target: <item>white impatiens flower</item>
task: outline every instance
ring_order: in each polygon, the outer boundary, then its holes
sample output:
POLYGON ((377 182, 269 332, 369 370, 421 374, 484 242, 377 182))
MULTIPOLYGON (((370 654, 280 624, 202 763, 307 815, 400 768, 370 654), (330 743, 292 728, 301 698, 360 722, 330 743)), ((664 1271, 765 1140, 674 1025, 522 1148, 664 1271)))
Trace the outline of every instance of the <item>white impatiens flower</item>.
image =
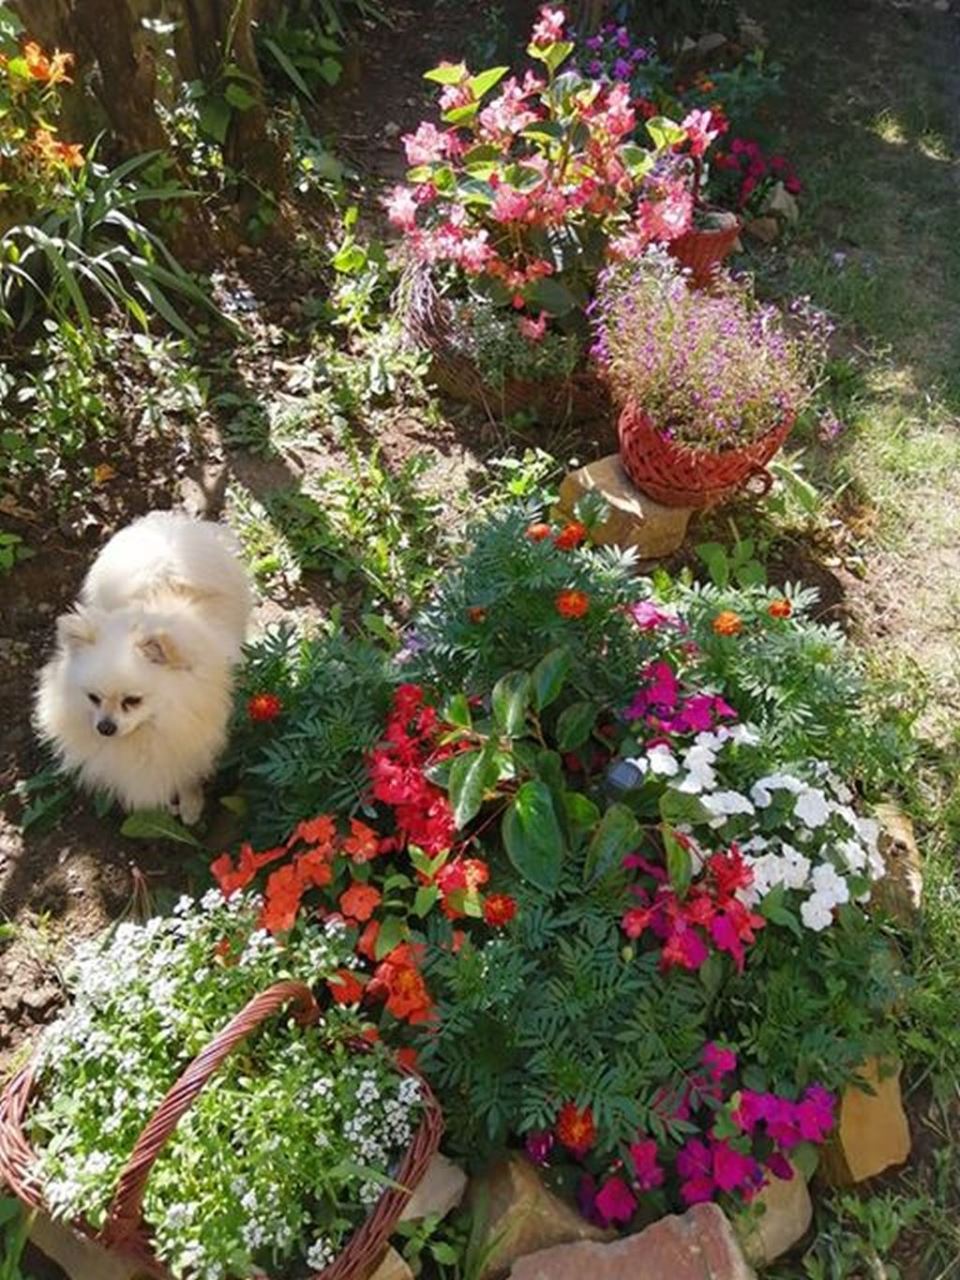
POLYGON ((848 902, 850 895, 848 883, 836 870, 831 863, 822 863, 813 869, 810 877, 815 896, 823 897, 834 905, 848 902))
POLYGON ((756 728, 748 724, 737 724, 725 731, 728 735, 730 741, 736 745, 755 746, 759 744, 761 740, 760 735, 756 728))
POLYGON ((783 843, 781 847, 782 852, 781 861, 783 869, 782 881, 787 888, 799 890, 806 887, 811 867, 810 859, 789 845, 783 843))
POLYGON ((806 927, 816 932, 820 932, 831 926, 833 919, 833 905, 828 898, 815 894, 801 904, 800 912, 803 923, 806 927))
POLYGON ((717 779, 716 771, 713 767, 717 754, 707 745, 694 745, 685 752, 682 763, 687 775, 675 788, 684 794, 696 794, 711 790, 715 787, 717 779))
POLYGON ((824 825, 828 820, 831 812, 830 805, 823 792, 811 787, 801 792, 796 799, 794 810, 794 814, 808 829, 815 829, 824 825))
POLYGON ((679 764, 674 754, 666 744, 659 744, 647 751, 646 757, 651 773, 669 777, 675 776, 679 770, 679 764))
POLYGON ((701 798, 701 802, 706 809, 717 817, 724 817, 739 814, 751 815, 755 813, 755 807, 748 798, 740 793, 732 790, 724 790, 704 794, 701 798))
POLYGON ((751 789, 751 799, 758 808, 767 808, 772 802, 773 798, 772 793, 778 790, 786 790, 796 795, 808 789, 806 784, 791 774, 781 773, 767 776, 758 780, 751 789))

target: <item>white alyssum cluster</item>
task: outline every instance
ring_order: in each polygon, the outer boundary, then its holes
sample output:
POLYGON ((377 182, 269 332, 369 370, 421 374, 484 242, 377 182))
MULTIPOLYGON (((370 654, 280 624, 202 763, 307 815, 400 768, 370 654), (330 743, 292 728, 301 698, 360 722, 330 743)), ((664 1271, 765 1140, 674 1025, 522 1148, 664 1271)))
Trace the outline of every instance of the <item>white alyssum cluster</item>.
MULTIPOLYGON (((183 1117, 149 1175, 144 1206, 158 1255, 174 1275, 207 1280, 285 1269, 299 1260, 316 1269, 330 1262, 394 1173, 420 1119, 420 1081, 399 1073, 381 1050, 358 1054, 343 1043, 349 1016, 334 1007, 319 1025, 304 1029, 282 1016, 269 1020, 223 1064, 183 1117)), ((100 1227, 127 1157, 148 1118, 187 1064, 253 995, 281 979, 292 978, 314 986, 355 962, 344 929, 297 928, 280 943, 257 925, 259 899, 236 894, 227 901, 214 890, 198 903, 184 898, 170 917, 119 925, 105 941, 79 946, 67 976, 73 1003, 46 1038, 40 1065, 40 1100, 30 1120, 43 1190, 56 1216, 84 1218, 100 1227)))
POLYGON ((818 932, 830 926, 836 908, 854 897, 860 902, 869 900, 869 883, 885 874, 879 847, 879 823, 855 812, 852 792, 820 761, 807 766, 808 779, 788 771, 766 773, 744 789, 724 785, 732 770, 729 748, 757 746, 760 740, 756 730, 745 724, 698 733, 689 746, 677 751, 662 742, 630 761, 648 777, 660 779, 669 790, 696 798, 704 816, 680 827, 696 839, 699 826, 722 832, 725 839, 736 840, 754 874, 754 884, 740 895, 748 906, 756 906, 777 886, 805 895, 799 906, 804 926, 818 932), (856 894, 851 886, 851 879, 860 882, 856 894))

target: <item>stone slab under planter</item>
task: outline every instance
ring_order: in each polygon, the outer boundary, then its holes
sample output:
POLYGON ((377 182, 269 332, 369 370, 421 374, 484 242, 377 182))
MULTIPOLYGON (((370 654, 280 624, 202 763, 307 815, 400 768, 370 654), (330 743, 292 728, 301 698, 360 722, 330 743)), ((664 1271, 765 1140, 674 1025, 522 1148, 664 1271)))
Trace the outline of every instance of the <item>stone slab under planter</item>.
POLYGON ((795 1167, 793 1179, 782 1179, 771 1176, 751 1206, 734 1221, 735 1228, 747 1258, 754 1266, 765 1267, 789 1251, 806 1235, 813 1219, 813 1207, 806 1179, 795 1167))
POLYGON ((826 1179, 834 1186, 846 1186, 866 1180, 906 1161, 912 1151, 908 1120, 903 1107, 900 1085, 900 1066, 890 1074, 884 1074, 877 1059, 871 1059, 859 1068, 858 1073, 873 1089, 873 1094, 849 1085, 841 1097, 837 1132, 822 1153, 820 1168, 826 1179))
POLYGON ((663 506, 639 491, 627 476, 618 454, 614 453, 577 469, 566 476, 560 486, 558 509, 564 515, 573 516, 576 503, 589 494, 595 494, 604 499, 610 512, 602 524, 592 530, 593 541, 599 544, 635 548, 641 560, 655 560, 674 554, 683 543, 692 511, 688 508, 663 506))

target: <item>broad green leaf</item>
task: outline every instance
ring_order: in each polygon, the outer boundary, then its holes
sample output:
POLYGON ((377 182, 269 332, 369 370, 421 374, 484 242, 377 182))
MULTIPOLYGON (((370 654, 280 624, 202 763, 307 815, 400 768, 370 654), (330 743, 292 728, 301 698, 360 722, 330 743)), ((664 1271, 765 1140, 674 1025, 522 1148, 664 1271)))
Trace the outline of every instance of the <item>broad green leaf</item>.
POLYGON ((679 791, 668 787, 660 797, 658 808, 663 821, 672 825, 691 824, 708 820, 712 816, 697 796, 679 791))
POLYGON ((449 64, 438 66, 424 73, 423 79, 442 85, 458 84, 467 74, 467 66, 463 63, 449 64))
POLYGON ((675 122, 666 117, 660 116, 646 121, 646 128, 658 149, 664 149, 684 140, 686 136, 685 130, 675 122))
POLYGON ((667 869, 671 885, 679 898, 685 897, 691 883, 693 872, 693 866, 690 853, 671 826, 665 823, 662 829, 667 869))
POLYGON ((542 277, 529 286, 526 295, 529 304, 552 315, 559 316, 567 314, 577 306, 576 298, 566 285, 551 277, 542 277))
POLYGON ((309 87, 299 71, 286 52, 278 42, 269 37, 263 36, 263 43, 298 90, 311 101, 315 101, 309 87))
POLYGON ((498 771, 493 749, 489 744, 481 750, 465 752, 455 757, 450 769, 448 790, 455 823, 458 830, 462 831, 482 807, 485 794, 497 781, 498 771))
POLYGON ((467 124, 477 115, 479 108, 479 103, 473 102, 443 112, 441 117, 444 122, 457 126, 467 124))
POLYGON ((587 701, 579 701, 572 704, 561 713, 557 725, 557 747, 562 752, 577 750, 589 739, 597 719, 598 708, 595 703, 587 701))
POLYGON ((540 121, 527 127, 521 131, 521 136, 535 140, 541 138, 557 141, 563 139, 567 131, 559 121, 540 121))
POLYGON ((247 111, 256 104, 256 98, 247 90, 237 83, 231 83, 226 86, 224 93, 225 100, 235 109, 242 112, 247 111))
POLYGON ((538 780, 524 782, 504 814, 501 830, 505 848, 515 869, 526 881, 548 894, 555 891, 559 882, 565 849, 550 790, 546 784, 538 780))
POLYGON ((532 692, 530 676, 524 672, 513 672, 507 674, 497 681, 492 692, 492 708, 495 721, 499 729, 505 734, 512 737, 521 734, 525 726, 527 710, 529 706, 532 692))
POLYGON ((509 66, 501 66, 488 69, 470 78, 468 84, 475 98, 480 99, 501 80, 509 70, 509 66))
POLYGON ((435 904, 439 895, 439 888, 435 885, 422 885, 418 889, 414 899, 413 912, 416 916, 422 918, 426 916, 435 904))
POLYGON ((820 1159, 820 1150, 815 1144, 808 1142, 802 1142, 790 1150, 790 1159, 796 1168, 799 1175, 809 1180, 817 1170, 820 1159))
POLYGON ((600 819, 600 811, 598 806, 585 795, 579 792, 571 792, 567 791, 562 798, 570 826, 577 832, 584 832, 592 829, 600 819))
POLYGON ((590 842, 587 852, 584 868, 584 881, 588 884, 594 883, 620 867, 623 857, 637 847, 641 833, 640 826, 631 810, 624 805, 615 802, 606 810, 590 842))
POLYGON ((571 667, 571 655, 569 649, 561 647, 550 651, 537 665, 532 672, 533 700, 535 710, 541 711, 552 703, 560 693, 571 667))
POLYGON ((176 818, 171 814, 159 811, 138 811, 129 815, 120 828, 121 834, 129 838, 142 839, 168 839, 197 848, 202 848, 200 841, 176 818))
POLYGON ((211 96, 203 99, 200 105, 198 116, 198 123, 201 133, 221 144, 225 142, 231 116, 231 110, 229 105, 223 98, 211 96))
POLYGON ((459 693, 448 700, 442 710, 442 717, 448 723, 457 727, 469 729, 472 725, 472 718, 468 699, 464 693, 459 693))
POLYGON ((407 928, 405 920, 398 916, 388 916, 382 923, 376 941, 374 950, 376 960, 382 959, 407 936, 407 928))
POLYGON ((720 588, 724 588, 729 584, 730 574, 730 562, 726 550, 721 544, 714 542, 708 542, 696 546, 696 553, 705 565, 713 583, 720 588))

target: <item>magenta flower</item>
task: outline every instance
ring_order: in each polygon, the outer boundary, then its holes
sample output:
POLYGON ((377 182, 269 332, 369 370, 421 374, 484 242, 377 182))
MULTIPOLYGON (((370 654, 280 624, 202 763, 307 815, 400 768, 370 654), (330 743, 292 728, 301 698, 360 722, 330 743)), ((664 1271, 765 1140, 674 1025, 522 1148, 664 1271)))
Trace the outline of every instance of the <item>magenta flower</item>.
POLYGON ((658 1150, 655 1140, 642 1137, 629 1146, 629 1154, 633 1169, 635 1186, 642 1191, 653 1190, 664 1182, 665 1175, 664 1171, 657 1162, 658 1150))
POLYGON ((546 1164, 555 1142, 554 1136, 551 1131, 533 1131, 527 1134, 525 1141, 525 1149, 528 1156, 533 1163, 541 1166, 546 1164))
POLYGON ((761 1165, 752 1156, 738 1151, 725 1140, 710 1139, 711 1153, 712 1175, 718 1189, 729 1193, 738 1190, 753 1190, 762 1183, 763 1177, 761 1165))
POLYGON ((714 1042, 708 1042, 702 1051, 701 1060, 714 1080, 719 1080, 735 1071, 737 1067, 737 1057, 735 1052, 714 1042))
POLYGON ((604 1221, 604 1225, 629 1222, 636 1208, 636 1199, 625 1181, 620 1176, 612 1176, 606 1180, 596 1195, 594 1203, 596 1212, 604 1221))
POLYGON ((676 617, 660 609, 652 602, 648 600, 641 600, 627 607, 627 613, 641 631, 647 631, 654 630, 662 626, 675 626, 679 625, 676 617))
POLYGON ((680 1194, 685 1204, 690 1205, 712 1200, 716 1188, 712 1172, 712 1160, 710 1151, 706 1144, 698 1139, 690 1139, 678 1153, 676 1161, 677 1173, 681 1179, 680 1194))
POLYGON ((766 1168, 777 1178, 784 1181, 789 1181, 793 1179, 794 1175, 794 1170, 788 1159, 778 1152, 773 1152, 766 1158, 766 1168))

